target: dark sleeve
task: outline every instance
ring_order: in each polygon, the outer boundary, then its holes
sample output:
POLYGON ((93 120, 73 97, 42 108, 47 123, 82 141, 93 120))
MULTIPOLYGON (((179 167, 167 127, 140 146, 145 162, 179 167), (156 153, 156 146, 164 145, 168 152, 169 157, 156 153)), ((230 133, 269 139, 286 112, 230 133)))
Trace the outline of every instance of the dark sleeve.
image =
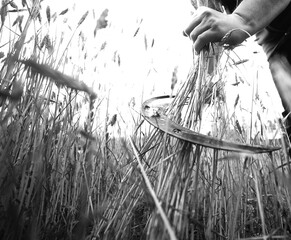
POLYGON ((258 44, 262 45, 263 48, 269 60, 272 55, 276 53, 280 54, 285 55, 290 63, 291 65, 291 2, 281 14, 272 21, 267 27, 256 34, 258 44))
POLYGON ((273 20, 269 26, 271 28, 277 31, 283 32, 287 32, 289 28, 290 30, 291 24, 291 2, 287 7, 278 17, 273 20))
POLYGON ((243 0, 220 0, 221 3, 225 8, 228 12, 232 13, 236 8, 242 1, 243 0))

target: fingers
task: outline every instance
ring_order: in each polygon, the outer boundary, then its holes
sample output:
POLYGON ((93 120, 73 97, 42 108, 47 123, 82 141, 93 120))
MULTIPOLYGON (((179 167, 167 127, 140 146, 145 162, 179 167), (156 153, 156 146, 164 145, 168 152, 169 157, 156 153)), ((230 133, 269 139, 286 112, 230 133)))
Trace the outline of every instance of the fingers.
POLYGON ((212 42, 215 42, 220 40, 215 32, 213 32, 210 25, 204 23, 203 19, 197 26, 197 21, 192 22, 191 25, 191 26, 195 26, 192 31, 189 30, 190 26, 185 30, 185 34, 192 40, 194 44, 194 48, 197 53, 198 53, 208 44, 212 42))
POLYGON ((202 7, 198 9, 193 16, 193 18, 189 25, 188 26, 183 32, 184 36, 188 36, 188 38, 193 30, 194 29, 200 24, 203 19, 202 12, 205 11, 205 7, 202 7))
MULTIPOLYGON (((204 25, 202 21, 201 23, 194 28, 189 35, 190 38, 194 43, 200 35, 204 33, 205 33, 210 30, 211 27, 209 25, 205 24, 204 25)), ((201 38, 206 41, 209 39, 205 38, 201 38)))
POLYGON ((217 42, 216 37, 210 30, 206 31, 205 31, 198 36, 194 42, 194 48, 196 53, 198 53, 208 44, 212 42, 217 42))
POLYGON ((213 10, 206 8, 201 8, 195 14, 193 19, 185 30, 183 35, 190 37, 190 38, 194 43, 194 48, 197 53, 199 53, 204 46, 212 42, 215 42, 220 41, 221 37, 220 34, 213 29, 213 23, 216 16, 216 14, 213 10))
POLYGON ((186 36, 190 37, 190 35, 195 28, 200 24, 201 20, 200 20, 196 18, 194 18, 188 26, 183 32, 184 36, 186 36))

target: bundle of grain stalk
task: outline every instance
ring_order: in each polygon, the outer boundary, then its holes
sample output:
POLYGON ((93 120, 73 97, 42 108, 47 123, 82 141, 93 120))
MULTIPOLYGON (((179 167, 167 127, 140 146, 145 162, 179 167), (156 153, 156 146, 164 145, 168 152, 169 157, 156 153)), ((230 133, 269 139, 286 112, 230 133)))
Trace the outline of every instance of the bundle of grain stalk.
MULTIPOLYGON (((224 100, 224 93, 222 75, 226 63, 221 61, 226 50, 222 47, 217 45, 211 45, 198 55, 193 54, 193 66, 184 84, 175 96, 169 96, 157 97, 145 102, 142 107, 143 114, 148 121, 157 128, 152 131, 148 139, 139 150, 132 141, 141 172, 146 185, 144 189, 146 195, 150 195, 154 202, 156 207, 152 212, 147 223, 147 239, 233 239, 239 236, 239 226, 243 226, 246 220, 240 210, 246 167, 244 166, 252 153, 258 153, 271 152, 272 148, 256 147, 240 143, 235 143, 235 138, 231 139, 233 132, 230 128, 229 118, 226 104, 224 100), (204 109, 210 105, 215 124, 215 130, 208 133, 212 136, 199 134, 203 122, 204 109), (230 159, 236 161, 220 161, 223 159, 230 159), (230 141, 221 141, 226 138, 230 141), (234 172, 239 167, 240 171, 234 172)), ((203 5, 221 10, 220 6, 214 1, 198 1, 191 1, 195 7, 203 5)), ((246 142, 247 138, 241 140, 246 142)))
POLYGON ((173 239, 204 239, 207 235, 208 239, 213 239, 213 232, 220 235, 214 228, 215 220, 214 197, 216 174, 217 176, 217 162, 219 154, 218 149, 210 150, 199 144, 194 144, 189 141, 176 138, 179 134, 185 133, 189 130, 199 134, 203 120, 203 110, 206 104, 213 104, 215 107, 214 115, 221 120, 217 122, 216 129, 221 129, 213 133, 222 138, 225 131, 221 131, 224 125, 227 121, 224 114, 223 104, 221 101, 223 91, 219 77, 219 71, 211 69, 215 64, 214 60, 219 59, 221 52, 203 50, 197 58, 194 57, 194 63, 186 81, 175 97, 170 96, 171 102, 163 108, 152 106, 149 104, 144 105, 145 111, 147 116, 156 120, 158 129, 154 130, 152 134, 154 137, 149 140, 140 151, 144 160, 150 168, 146 170, 147 174, 144 178, 150 178, 154 186, 154 191, 162 207, 160 210, 152 214, 148 223, 148 239, 168 239, 168 232, 173 239), (171 235, 171 230, 165 231, 163 226, 172 226, 175 235, 171 235), (160 221, 160 214, 167 216, 167 220, 169 224, 160 221), (205 171, 205 179, 201 179, 200 172, 205 171), (167 116, 163 123, 159 122, 162 116, 167 116), (159 130, 164 127, 164 131, 159 130), (208 219, 203 218, 208 215, 208 219), (152 170, 157 171, 153 174, 152 170), (150 148, 154 146, 154 150, 150 148))

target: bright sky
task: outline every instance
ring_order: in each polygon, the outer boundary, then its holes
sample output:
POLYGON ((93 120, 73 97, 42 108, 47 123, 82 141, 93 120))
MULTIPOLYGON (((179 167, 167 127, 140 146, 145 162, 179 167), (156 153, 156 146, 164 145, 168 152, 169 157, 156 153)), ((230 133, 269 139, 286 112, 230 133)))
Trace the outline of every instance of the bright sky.
MULTIPOLYGON (((127 111, 130 100, 135 97, 136 103, 136 110, 139 111, 140 101, 156 96, 170 93, 171 78, 174 68, 178 66, 178 79, 180 83, 184 81, 192 63, 191 41, 183 36, 182 32, 190 20, 193 9, 189 0, 107 0, 43 0, 42 5, 43 17, 48 4, 51 10, 51 16, 54 12, 58 14, 65 9, 70 9, 64 16, 58 16, 55 25, 46 29, 52 34, 63 32, 67 42, 71 36, 77 24, 86 11, 90 11, 88 16, 74 36, 68 55, 72 57, 72 63, 84 70, 80 76, 81 80, 93 85, 97 89, 100 84, 106 86, 105 92, 110 89, 110 110, 109 114, 113 115, 117 111, 127 111), (97 32, 95 39, 93 35, 97 20, 105 8, 109 8, 108 22, 110 27, 97 32), (81 30, 85 40, 84 51, 80 51, 80 41, 79 34, 81 30), (100 46, 106 42, 106 51, 100 51, 100 46), (119 57, 120 67, 116 62, 119 57), (138 33, 133 37, 138 28, 138 33), (83 59, 85 53, 87 58, 83 59)), ((241 59, 250 59, 242 73, 249 84, 233 87, 234 76, 230 77, 228 89, 228 100, 232 106, 239 92, 242 105, 246 108, 250 107, 252 98, 250 88, 257 76, 252 76, 257 72, 260 80, 255 83, 264 102, 269 106, 276 106, 267 114, 274 117, 281 112, 279 99, 267 68, 267 63, 263 54, 253 54, 254 51, 258 51, 258 47, 250 41, 247 48, 237 49, 241 59)), ((66 66, 65 72, 70 75, 72 70, 66 66)))
MULTIPOLYGON (((180 83, 185 80, 192 61, 191 42, 186 38, 182 36, 182 31, 190 20, 193 9, 189 0, 146 0, 100 0, 96 1, 86 0, 69 0, 65 1, 51 0, 43 3, 47 2, 53 10, 59 12, 68 7, 73 10, 67 15, 70 26, 74 26, 86 11, 90 11, 88 16, 81 28, 87 38, 86 47, 89 54, 100 48, 100 43, 107 42, 107 51, 96 61, 86 63, 87 72, 83 76, 88 79, 95 79, 96 73, 92 71, 94 65, 98 66, 98 81, 106 83, 112 96, 111 101, 112 112, 118 105, 119 111, 122 105, 126 107, 132 96, 139 100, 143 91, 144 99, 170 93, 171 75, 175 67, 178 66, 178 75, 180 83), (106 31, 99 31, 96 38, 92 37, 95 22, 105 8, 109 8, 109 17, 110 29, 106 31), (110 61, 115 51, 119 54, 121 67, 110 61), (138 27, 140 28, 138 34, 132 38, 138 27), (145 51, 145 37, 149 48, 145 51), (105 67, 101 68, 102 61, 107 63, 105 67), (154 48, 149 47, 154 40, 154 48), (93 19, 92 9, 96 15, 93 19)), ((253 83, 266 106, 273 106, 267 114, 271 118, 279 115, 282 109, 279 98, 269 73, 264 53, 252 54, 261 50, 250 40, 248 46, 237 50, 241 59, 250 59, 241 72, 248 84, 232 87, 234 79, 230 79, 227 88, 229 103, 234 102, 239 92, 242 106, 249 109, 251 105, 252 94, 250 88, 253 83), (257 81, 253 82, 253 79, 260 79, 257 81)))

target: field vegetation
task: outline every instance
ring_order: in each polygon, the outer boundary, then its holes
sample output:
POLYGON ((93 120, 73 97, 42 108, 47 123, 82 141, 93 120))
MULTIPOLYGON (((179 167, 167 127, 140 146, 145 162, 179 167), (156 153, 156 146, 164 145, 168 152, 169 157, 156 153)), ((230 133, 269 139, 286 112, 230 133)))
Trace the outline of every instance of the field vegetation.
MULTIPOLYGON (((167 93, 176 99, 167 106, 166 112, 171 119, 188 128, 212 137, 238 143, 271 147, 279 146, 280 150, 257 154, 250 152, 232 152, 204 146, 177 139, 151 126, 140 113, 140 106, 146 96, 150 96, 154 91, 147 80, 150 71, 155 71, 153 66, 145 66, 146 71, 142 72, 145 86, 128 98, 128 105, 116 109, 111 105, 119 99, 111 83, 102 79, 103 69, 110 65, 113 72, 123 64, 122 54, 112 48, 109 34, 106 39, 96 37, 102 31, 115 31, 107 20, 110 10, 104 9, 99 16, 91 10, 85 11, 65 32, 53 32, 51 27, 66 23, 66 14, 70 14, 70 8, 54 13, 45 1, 33 0, 21 1, 3 0, 1 5, 0 50, 0 167, 0 239, 10 240, 31 239, 97 239, 291 239, 291 169, 288 151, 290 143, 285 134, 284 119, 269 119, 265 117, 271 107, 262 100, 257 85, 259 76, 256 67, 249 59, 241 59, 233 49, 220 49, 211 54, 204 52, 194 57, 193 65, 189 65, 189 74, 183 79, 178 78, 178 67, 170 70, 167 93), (249 109, 245 110, 241 98, 242 93, 227 97, 227 90, 239 87, 251 90, 249 109), (86 48, 88 39, 82 27, 89 18, 94 20, 91 33, 98 43, 94 51, 86 48), (245 78, 248 74, 256 77, 250 81, 245 78), (95 73, 99 78, 91 78, 95 73), (252 73, 245 73, 250 68, 252 73)), ((155 39, 143 35, 143 48, 146 52, 155 46, 155 39)), ((130 37, 135 40, 142 28, 140 19, 130 37)), ((116 84, 122 89, 122 83, 116 84)))

